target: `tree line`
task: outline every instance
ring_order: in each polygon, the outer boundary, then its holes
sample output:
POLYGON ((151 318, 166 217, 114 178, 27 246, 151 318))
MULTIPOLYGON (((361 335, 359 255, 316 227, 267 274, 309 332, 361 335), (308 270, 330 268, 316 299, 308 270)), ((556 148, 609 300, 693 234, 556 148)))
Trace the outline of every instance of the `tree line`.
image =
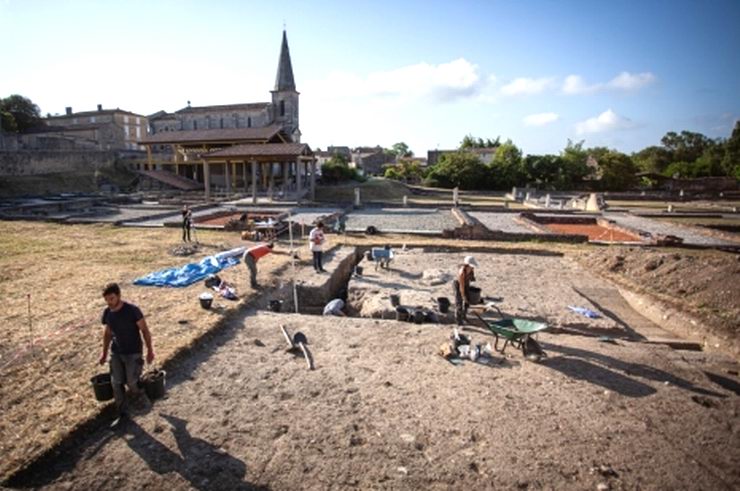
POLYGON ((386 170, 385 177, 404 181, 421 182, 426 186, 478 190, 505 190, 515 186, 534 186, 542 189, 559 190, 586 189, 619 191, 633 188, 640 184, 652 184, 656 175, 678 178, 730 176, 740 180, 740 121, 737 121, 729 138, 711 139, 702 134, 688 131, 668 132, 661 140, 661 145, 651 146, 629 155, 622 152, 604 147, 585 148, 583 141, 577 142, 568 141, 564 149, 558 154, 526 155, 509 139, 502 143, 499 138, 485 140, 468 135, 462 141, 457 151, 443 154, 435 165, 425 169, 416 161, 405 159, 386 170), (477 148, 495 149, 490 163, 484 163, 473 150, 477 148))

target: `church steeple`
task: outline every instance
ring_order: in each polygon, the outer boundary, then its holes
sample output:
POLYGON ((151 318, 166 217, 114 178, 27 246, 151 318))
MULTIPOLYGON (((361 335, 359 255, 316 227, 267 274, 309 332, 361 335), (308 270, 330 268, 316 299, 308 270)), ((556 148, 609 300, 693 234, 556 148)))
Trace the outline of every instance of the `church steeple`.
POLYGON ((283 32, 282 43, 275 85, 274 91, 295 91, 296 89, 287 39, 287 35, 285 29, 283 32))

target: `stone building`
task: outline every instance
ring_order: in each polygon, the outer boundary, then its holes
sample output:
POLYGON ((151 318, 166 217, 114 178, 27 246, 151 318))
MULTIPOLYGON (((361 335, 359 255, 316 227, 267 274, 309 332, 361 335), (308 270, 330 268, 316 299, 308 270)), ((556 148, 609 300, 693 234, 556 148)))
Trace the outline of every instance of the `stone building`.
POLYGON ((296 90, 286 33, 284 30, 275 85, 271 93, 271 102, 264 102, 203 106, 191 106, 189 100, 187 106, 172 113, 160 111, 149 116, 149 135, 156 135, 164 132, 218 129, 262 128, 278 124, 282 133, 289 136, 291 142, 299 144, 301 135, 299 127, 299 94, 296 90))
POLYGON ((269 199, 301 199, 307 192, 312 198, 315 193, 316 159, 309 146, 300 142, 301 134, 299 127, 299 94, 296 89, 286 34, 284 30, 274 90, 271 93, 271 102, 222 105, 196 107, 188 106, 173 113, 161 111, 150 116, 150 133, 139 142, 147 148, 147 163, 138 170, 149 178, 169 182, 186 179, 204 187, 206 200, 210 199, 212 189, 227 196, 241 192, 251 192, 252 202, 257 203, 259 196, 269 199))
POLYGON ((65 114, 58 116, 50 116, 44 119, 45 125, 29 131, 27 135, 23 135, 23 142, 27 144, 24 148, 35 149, 83 149, 108 150, 145 150, 138 142, 146 134, 148 122, 147 117, 121 109, 104 109, 99 103, 96 111, 73 112, 71 107, 66 108, 65 114))

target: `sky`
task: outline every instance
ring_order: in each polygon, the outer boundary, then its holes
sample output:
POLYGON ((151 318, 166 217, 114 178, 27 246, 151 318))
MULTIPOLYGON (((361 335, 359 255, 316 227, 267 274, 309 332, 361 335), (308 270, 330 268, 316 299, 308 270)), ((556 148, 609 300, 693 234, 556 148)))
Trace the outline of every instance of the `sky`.
POLYGON ((0 0, 0 97, 18 93, 30 98, 47 114, 63 113, 67 105, 78 111, 117 107, 145 115, 180 109, 190 100, 193 106, 268 101, 274 85, 283 26, 287 32, 300 104, 301 139, 315 149, 330 145, 367 146, 406 142, 416 154, 425 157, 427 150, 456 148, 465 135, 514 141, 526 154, 559 153, 569 140, 631 152, 656 144, 667 131, 695 130, 713 138, 728 136, 740 112, 740 1, 563 0, 413 1, 248 1, 146 1, 0 0))

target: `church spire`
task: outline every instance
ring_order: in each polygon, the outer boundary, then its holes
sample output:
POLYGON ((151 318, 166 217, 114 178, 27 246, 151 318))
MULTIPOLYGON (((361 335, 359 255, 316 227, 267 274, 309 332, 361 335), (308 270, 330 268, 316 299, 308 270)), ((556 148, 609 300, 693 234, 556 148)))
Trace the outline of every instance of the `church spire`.
POLYGON ((288 44, 286 31, 283 29, 283 35, 278 68, 275 85, 275 91, 294 91, 296 90, 288 44))

